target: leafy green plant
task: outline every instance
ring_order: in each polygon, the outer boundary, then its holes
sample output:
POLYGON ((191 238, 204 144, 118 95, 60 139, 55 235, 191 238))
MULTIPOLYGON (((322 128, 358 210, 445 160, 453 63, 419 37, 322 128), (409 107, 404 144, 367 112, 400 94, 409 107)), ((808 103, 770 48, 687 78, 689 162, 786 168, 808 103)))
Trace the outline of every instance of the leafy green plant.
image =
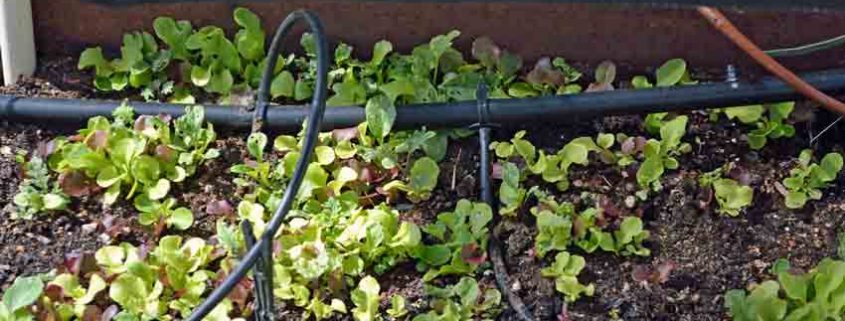
POLYGON ((183 207, 174 208, 176 202, 176 198, 168 198, 162 202, 151 200, 145 194, 135 198, 134 203, 136 209, 140 212, 138 220, 141 225, 152 225, 163 224, 169 227, 174 227, 179 230, 187 230, 193 223, 194 219, 190 209, 183 207))
MULTIPOLYGON (((421 244, 421 231, 414 223, 400 222, 398 212, 382 205, 372 209, 360 209, 354 192, 346 192, 338 198, 333 198, 323 202, 307 202, 282 229, 277 239, 283 246, 283 251, 277 255, 274 265, 274 293, 279 298, 292 301, 294 305, 306 308, 307 314, 319 318, 326 318, 336 312, 341 312, 342 301, 335 302, 337 291, 324 292, 324 288, 336 289, 337 283, 345 278, 363 277, 366 270, 380 274, 412 255, 421 244), (322 303, 325 298, 333 298, 330 304, 322 303)), ((374 279, 361 278, 358 294, 353 294, 353 302, 357 306, 352 314, 365 320, 378 310, 371 307, 373 297, 378 298, 378 286, 374 279)))
POLYGON ((44 284, 40 276, 31 276, 17 278, 13 284, 7 289, 3 295, 2 304, 0 304, 0 320, 5 321, 24 321, 33 320, 34 317, 28 308, 36 302, 43 292, 44 284))
POLYGON ((526 194, 526 190, 520 186, 520 171, 515 164, 508 162, 502 166, 502 183, 499 189, 499 198, 501 205, 499 213, 506 216, 516 216, 518 210, 525 199, 526 194))
POLYGON ((56 278, 49 282, 48 287, 53 286, 57 287, 61 289, 61 299, 68 299, 73 302, 60 304, 56 308, 56 312, 62 320, 71 319, 72 316, 80 319, 84 318, 85 311, 99 293, 106 289, 108 284, 101 276, 94 274, 89 278, 87 288, 80 284, 80 277, 69 273, 65 273, 54 277, 56 278))
POLYGON ((719 205, 719 212, 726 215, 737 216, 742 208, 751 205, 753 196, 753 189, 748 186, 741 185, 735 181, 730 179, 719 179, 713 183, 713 189, 715 193, 716 199, 719 205))
MULTIPOLYGON (((531 212, 536 218, 537 235, 535 238, 535 244, 534 248, 536 256, 542 259, 547 254, 553 251, 566 251, 572 240, 572 228, 573 230, 572 218, 575 214, 575 209, 573 204, 567 202, 559 203, 552 198, 546 195, 539 195, 538 198, 538 206, 532 207, 531 212)), ((535 195, 539 193, 537 189, 532 189, 531 193, 535 195)))
POLYGON ((82 52, 79 59, 78 68, 83 69, 94 68, 96 75, 93 82, 97 89, 103 91, 121 91, 128 86, 132 88, 143 88, 147 97, 151 99, 158 94, 166 95, 173 91, 173 81, 166 81, 166 71, 172 56, 170 51, 160 51, 157 43, 153 36, 146 32, 126 33, 123 38, 123 45, 121 49, 121 57, 110 61, 106 59, 100 47, 89 48, 82 52))
POLYGON ((843 166, 843 159, 841 155, 837 153, 829 153, 824 156, 819 164, 811 163, 812 159, 812 151, 808 149, 801 151, 798 160, 798 164, 790 170, 790 176, 783 180, 783 185, 787 190, 785 196, 785 202, 787 207, 793 209, 802 208, 808 200, 819 200, 822 196, 821 189, 827 187, 828 183, 834 181, 841 170, 843 166))
POLYGON ((702 174, 699 180, 699 185, 703 188, 707 188, 712 187, 714 195, 719 206, 718 213, 737 217, 742 209, 752 204, 753 196, 753 189, 749 186, 742 185, 733 179, 726 178, 722 178, 723 173, 732 166, 729 164, 708 173, 702 174))
POLYGON ((560 252, 556 255, 554 263, 550 266, 542 269, 541 272, 542 276, 547 277, 554 278, 555 282, 555 287, 557 291, 564 294, 567 301, 572 302, 576 301, 581 295, 593 296, 595 288, 592 284, 585 286, 578 281, 577 277, 584 268, 586 263, 583 257, 576 255, 572 255, 567 252, 560 252))
POLYGON ((55 182, 50 182, 49 170, 46 163, 38 156, 34 156, 23 164, 23 170, 25 177, 18 188, 18 193, 14 196, 13 201, 16 207, 15 218, 30 219, 40 213, 59 210, 64 210, 69 202, 68 197, 55 182))
POLYGON ((469 277, 462 277, 457 284, 451 285, 441 288, 425 285, 426 292, 434 298, 431 305, 432 310, 416 316, 411 320, 416 321, 455 320, 492 320, 500 313, 501 296, 500 292, 494 288, 487 289, 482 293, 477 281, 469 277))
POLYGON ((792 125, 784 123, 794 109, 794 102, 784 102, 773 104, 733 107, 722 109, 728 119, 736 119, 745 124, 754 124, 757 128, 747 134, 748 145, 753 149, 758 150, 765 146, 768 139, 775 139, 783 137, 792 137, 795 133, 795 129, 792 125))
POLYGON ((651 234, 643 228, 642 220, 634 216, 628 216, 621 218, 618 222, 618 228, 614 231, 615 223, 603 214, 605 210, 593 207, 587 208, 579 213, 573 204, 568 202, 558 202, 552 197, 537 188, 532 188, 528 193, 537 197, 537 205, 531 208, 531 213, 536 217, 537 234, 535 238, 534 254, 541 258, 554 251, 567 251, 570 245, 576 245, 588 253, 592 253, 598 249, 626 256, 630 255, 649 256, 651 251, 642 244, 651 234))
POLYGON ((659 181, 666 169, 676 169, 679 165, 676 157, 680 154, 691 151, 691 145, 681 142, 682 137, 685 135, 688 118, 685 116, 677 116, 676 118, 664 123, 660 129, 660 141, 653 139, 649 139, 646 143, 643 150, 644 159, 639 168, 636 175, 637 181, 641 187, 646 188, 659 189, 661 186, 659 181))
POLYGON ((378 319, 379 295, 380 287, 378 281, 370 276, 363 277, 357 287, 351 294, 351 298, 356 307, 352 310, 353 318, 357 321, 374 321, 378 319))
POLYGON ((508 89, 508 95, 519 98, 522 97, 529 97, 541 95, 557 94, 557 95, 577 93, 581 91, 581 86, 573 83, 582 77, 582 73, 567 64, 563 58, 557 57, 553 60, 547 57, 543 57, 538 60, 533 68, 525 77, 525 82, 514 82, 508 89))
POLYGON ((139 194, 152 200, 160 200, 168 195, 172 182, 180 182, 195 172, 197 167, 205 161, 217 157, 219 152, 208 147, 216 137, 210 124, 203 129, 204 114, 202 107, 187 107, 184 115, 171 123, 168 116, 157 117, 142 115, 132 122, 133 112, 131 107, 125 105, 115 110, 113 122, 101 116, 89 119, 87 127, 78 131, 77 135, 66 140, 62 138, 54 140, 55 148, 49 159, 50 168, 60 173, 60 184, 64 192, 70 196, 85 196, 105 188, 103 199, 104 204, 113 204, 122 193, 129 199, 139 194))
MULTIPOLYGON (((44 301, 46 313, 55 320, 98 318, 105 312, 98 308, 99 294, 106 291, 108 300, 117 303, 114 320, 159 320, 173 318, 177 313, 184 319, 202 301, 210 280, 216 277, 214 273, 206 269, 214 257, 214 247, 199 238, 184 239, 179 236, 164 236, 157 244, 143 250, 126 243, 101 247, 94 255, 92 265, 81 262, 77 268, 72 268, 52 279, 45 294, 49 299, 44 301)), ((208 317, 217 320, 229 320, 228 313, 233 309, 231 301, 227 299, 208 317)))
MULTIPOLYGON (((679 85, 685 85, 698 83, 692 80, 685 61, 681 59, 676 58, 667 61, 657 69, 655 74, 656 78, 656 83, 652 84, 646 76, 637 76, 632 79, 631 83, 634 88, 639 89, 645 89, 655 87, 669 87, 679 85)), ((644 121, 644 126, 647 131, 655 136, 659 133, 669 115, 666 111, 647 115, 644 121)))
MULTIPOLYGON (((503 160, 510 160, 518 157, 526 164, 525 169, 521 176, 532 174, 541 176, 545 182, 553 183, 562 191, 568 190, 570 183, 568 177, 569 169, 573 164, 584 165, 589 164, 589 152, 599 152, 598 145, 589 137, 580 137, 572 140, 554 154, 548 156, 545 151, 536 149, 528 140, 524 139, 526 131, 521 131, 516 133, 510 142, 493 142, 490 147, 495 153, 497 157, 503 160)), ((511 199, 508 204, 521 204, 520 189, 515 189, 512 175, 504 196, 511 199)), ((503 196, 500 189, 500 198, 503 196)))
POLYGON ((439 165, 433 160, 427 157, 423 157, 416 160, 411 168, 409 181, 407 184, 401 181, 396 180, 388 183, 382 187, 384 191, 399 190, 404 191, 409 199, 414 202, 418 202, 422 200, 427 200, 436 186, 440 171, 439 165))
POLYGON ((431 280, 439 276, 448 275, 465 275, 473 273, 486 259, 486 254, 488 238, 488 229, 487 225, 492 219, 492 211, 488 205, 483 203, 474 203, 467 200, 459 200, 453 212, 438 213, 437 221, 424 227, 425 232, 440 243, 429 245, 423 245, 416 251, 415 255, 423 266, 430 268, 423 277, 424 280, 431 280))
POLYGON ((398 319, 403 317, 407 315, 408 311, 406 308, 406 301, 404 297, 395 293, 391 298, 390 303, 391 301, 391 307, 386 311, 389 316, 394 319, 398 319))
POLYGON ((813 321, 832 320, 839 318, 845 311, 845 289, 842 285, 845 280, 845 262, 825 258, 814 268, 807 273, 799 274, 793 274, 787 261, 777 272, 777 281, 772 280, 766 281, 754 287, 749 294, 744 290, 730 290, 725 295, 725 305, 734 321, 771 320, 809 320, 813 321))
POLYGON ((624 218, 616 231, 610 232, 605 231, 600 227, 596 225, 597 211, 594 209, 589 209, 578 215, 578 224, 574 231, 576 239, 575 244, 587 252, 591 253, 600 248, 604 251, 620 254, 626 256, 630 255, 647 256, 652 252, 641 243, 650 237, 650 232, 644 229, 642 220, 637 217, 629 216, 624 218))

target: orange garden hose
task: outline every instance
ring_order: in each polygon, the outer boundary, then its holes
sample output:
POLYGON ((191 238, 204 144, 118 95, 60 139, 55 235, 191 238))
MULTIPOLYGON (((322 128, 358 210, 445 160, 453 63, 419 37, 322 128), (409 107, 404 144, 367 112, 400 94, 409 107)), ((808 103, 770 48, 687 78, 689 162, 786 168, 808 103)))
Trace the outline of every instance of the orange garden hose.
POLYGON ((794 73, 782 65, 773 58, 768 55, 746 36, 723 14, 717 9, 705 6, 700 6, 697 11, 708 20, 711 24, 739 47, 757 62, 803 95, 827 108, 840 114, 845 115, 845 103, 838 100, 820 91, 800 78, 794 73))

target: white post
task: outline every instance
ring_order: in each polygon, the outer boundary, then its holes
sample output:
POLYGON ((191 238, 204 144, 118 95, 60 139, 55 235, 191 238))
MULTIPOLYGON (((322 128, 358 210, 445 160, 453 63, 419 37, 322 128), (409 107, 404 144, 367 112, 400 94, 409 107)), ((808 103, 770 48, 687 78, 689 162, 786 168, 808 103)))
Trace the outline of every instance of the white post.
POLYGON ((36 63, 36 58, 33 26, 31 4, 30 0, 0 0, 0 59, 2 59, 2 66, 3 78, 5 85, 14 84, 21 75, 30 75, 35 71, 36 63))

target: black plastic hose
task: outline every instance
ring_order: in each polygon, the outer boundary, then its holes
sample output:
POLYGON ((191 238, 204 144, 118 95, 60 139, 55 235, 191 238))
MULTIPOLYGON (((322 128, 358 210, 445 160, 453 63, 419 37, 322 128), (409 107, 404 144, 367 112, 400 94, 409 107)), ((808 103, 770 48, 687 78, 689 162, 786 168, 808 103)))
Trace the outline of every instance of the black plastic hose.
MULTIPOLYGON (((316 16, 308 11, 298 10, 288 15, 278 28, 273 39, 267 57, 267 63, 263 73, 258 101, 266 101, 270 83, 282 43, 282 39, 288 34, 294 24, 299 20, 305 20, 314 36, 316 41, 317 57, 317 76, 314 95, 311 104, 311 111, 309 115, 302 150, 291 179, 284 193, 279 206, 267 226, 264 233, 255 245, 249 250, 240 263, 229 275, 209 296, 203 303, 198 306, 186 320, 191 321, 200 321, 218 305, 246 275, 262 254, 262 250, 272 244, 273 238, 291 207, 303 180, 317 140, 325 108, 325 103, 327 96, 328 53, 322 24, 316 16)), ((262 110, 262 106, 258 105, 256 111, 262 110)))
MULTIPOLYGON (((604 92, 594 92, 572 95, 514 99, 490 99, 490 121, 505 125, 518 122, 571 122, 583 117, 629 114, 640 114, 663 111, 681 111, 777 102, 803 98, 782 81, 771 77, 767 77, 753 83, 718 83, 646 89, 626 89, 604 92)), ((57 126, 61 124, 76 125, 85 124, 88 118, 96 116, 108 116, 122 103, 118 101, 31 98, 0 95, 0 119, 18 122, 32 122, 57 126)), ((421 104, 398 106, 394 128, 399 129, 463 127, 478 120, 475 100, 450 103, 421 104)), ((206 120, 218 126, 233 129, 251 129, 254 112, 251 108, 240 106, 205 105, 206 120)), ((265 128, 280 132, 298 132, 304 120, 309 116, 310 110, 308 106, 297 105, 293 106, 276 106, 267 110, 265 128)), ((359 106, 328 107, 321 125, 322 130, 353 127, 366 120, 364 109, 359 106)), ((808 83, 821 90, 832 93, 842 92, 845 87, 845 69, 835 69, 801 75, 808 83)), ((130 102, 137 114, 154 115, 162 113, 178 116, 183 114, 185 105, 138 102, 130 102)))

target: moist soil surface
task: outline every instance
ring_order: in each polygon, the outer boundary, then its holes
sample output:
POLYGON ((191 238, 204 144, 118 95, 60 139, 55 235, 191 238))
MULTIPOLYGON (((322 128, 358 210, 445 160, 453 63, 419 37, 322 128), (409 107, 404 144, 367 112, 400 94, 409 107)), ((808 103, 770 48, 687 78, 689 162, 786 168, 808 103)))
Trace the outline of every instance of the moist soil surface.
MULTIPOLYGON (((635 171, 623 172, 607 165, 577 167, 570 175, 574 187, 563 193, 550 189, 559 200, 573 201, 581 210, 593 201, 583 195, 584 191, 604 195, 608 202, 629 215, 641 215, 652 235, 646 244, 653 254, 647 257, 625 257, 599 252, 587 254, 573 248, 571 252, 584 256, 588 265, 579 277, 582 284, 595 283, 595 295, 565 306, 551 279, 541 277, 540 269, 549 264, 552 254, 541 260, 532 253, 535 232, 530 199, 516 219, 504 219, 493 229, 503 244, 504 257, 510 273, 510 288, 522 298, 538 320, 728 320, 722 297, 727 290, 739 289, 772 277, 769 269, 775 260, 786 257, 797 269, 809 269, 825 257, 836 255, 837 236, 845 224, 845 183, 826 189, 821 201, 812 201, 802 210, 787 210, 777 186, 793 165, 800 150, 816 146, 819 152, 842 151, 835 138, 840 136, 837 129, 829 132, 811 146, 809 137, 829 123, 829 116, 799 103, 797 114, 802 118, 794 138, 771 141, 762 151, 751 151, 742 137, 749 127, 723 121, 711 122, 705 112, 692 112, 685 141, 692 144, 693 152, 680 158, 680 167, 663 175, 663 189, 631 208, 624 203, 636 190, 635 171), (731 161, 737 169, 730 173, 755 189, 753 205, 736 218, 717 214, 711 194, 697 185, 698 176, 731 161), (640 282, 632 276, 634 270, 661 265, 675 266, 663 282, 640 282)), ((154 242, 160 234, 137 225, 135 208, 125 202, 104 208, 97 199, 74 200, 67 211, 28 220, 13 220, 11 200, 23 175, 15 159, 16 153, 34 150, 39 142, 73 130, 2 122, 0 126, 0 259, 0 290, 5 289, 18 276, 48 271, 62 264, 66 254, 93 251, 102 245, 124 241, 136 244, 154 242)), ((237 204, 240 193, 227 169, 245 159, 245 133, 220 133, 216 145, 222 156, 199 168, 197 174, 170 193, 194 212, 196 223, 191 229, 178 234, 212 238, 217 215, 206 213, 205 205, 214 200, 237 204)), ((403 218, 419 224, 431 223, 439 212, 451 210, 460 198, 478 198, 478 141, 472 137, 451 142, 446 159, 442 162, 438 188, 429 200, 419 204, 399 202, 393 206, 403 212, 403 218)), ((536 147, 555 152, 575 136, 594 136, 600 132, 644 134, 639 115, 579 121, 574 124, 533 124, 528 128, 508 127, 496 131, 496 140, 508 140, 516 130, 525 129, 536 147)), ((17 85, 0 88, 0 93, 39 97, 84 98, 111 98, 97 95, 89 87, 90 79, 75 71, 72 59, 54 59, 44 64, 35 77, 21 80, 17 85)), ((392 293, 406 297, 411 314, 426 307, 422 277, 409 262, 381 276, 382 303, 385 308, 392 293)), ((281 320, 299 320, 301 312, 280 303, 279 316, 281 320)), ((483 287, 495 287, 492 271, 488 268, 478 276, 483 287)), ((499 320, 519 320, 507 307, 500 315, 499 320)))

